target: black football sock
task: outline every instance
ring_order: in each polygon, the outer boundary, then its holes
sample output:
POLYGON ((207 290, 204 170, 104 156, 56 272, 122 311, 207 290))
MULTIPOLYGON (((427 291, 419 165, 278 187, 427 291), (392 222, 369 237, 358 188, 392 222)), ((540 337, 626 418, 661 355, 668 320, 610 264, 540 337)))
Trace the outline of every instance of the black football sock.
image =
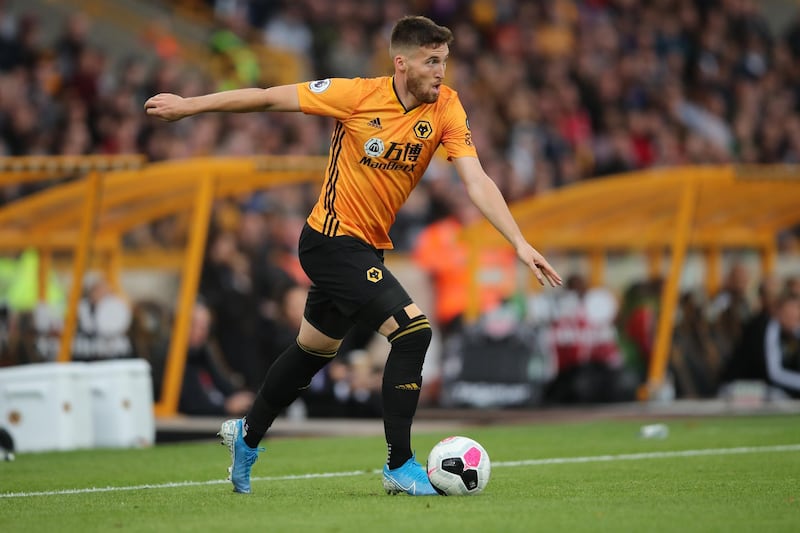
POLYGON ((427 318, 423 315, 411 320, 409 324, 388 337, 392 347, 385 367, 382 386, 382 393, 384 428, 388 451, 388 468, 393 469, 403 465, 412 456, 411 441, 411 427, 419 399, 422 382, 421 372, 426 352, 431 340, 432 332, 427 318))
POLYGON ((309 385, 315 374, 334 358, 336 352, 318 352, 294 342, 280 355, 270 367, 252 405, 245 418, 245 443, 253 449, 258 445, 278 415, 296 399, 309 385))

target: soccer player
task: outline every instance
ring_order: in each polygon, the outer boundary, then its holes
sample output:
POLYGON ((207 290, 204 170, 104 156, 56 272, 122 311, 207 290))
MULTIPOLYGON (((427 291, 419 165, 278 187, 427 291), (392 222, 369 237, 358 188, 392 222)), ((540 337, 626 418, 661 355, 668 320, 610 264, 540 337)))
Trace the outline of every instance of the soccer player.
POLYGON ((466 114, 455 91, 443 84, 452 32, 425 17, 410 16, 400 19, 392 30, 390 48, 395 75, 368 79, 326 79, 277 87, 239 89, 187 98, 172 94, 156 94, 144 104, 148 115, 171 121, 206 112, 297 111, 336 118, 322 192, 299 238, 299 260, 312 283, 298 337, 271 365, 252 407, 243 419, 226 420, 219 431, 232 456, 231 479, 235 492, 250 493, 250 471, 262 448, 257 447, 276 417, 308 387, 313 376, 335 356, 344 336, 354 323, 363 323, 386 337, 392 346, 383 374, 382 394, 384 426, 389 458, 383 468, 383 487, 389 494, 435 495, 424 468, 416 461, 411 444, 411 428, 420 393, 422 364, 431 338, 431 323, 384 264, 384 250, 393 248, 388 232, 397 212, 421 178, 439 144, 445 148, 467 190, 470 199, 513 246, 520 260, 529 266, 541 284, 562 285, 561 277, 542 255, 526 241, 494 182, 486 175, 478 159, 466 114))

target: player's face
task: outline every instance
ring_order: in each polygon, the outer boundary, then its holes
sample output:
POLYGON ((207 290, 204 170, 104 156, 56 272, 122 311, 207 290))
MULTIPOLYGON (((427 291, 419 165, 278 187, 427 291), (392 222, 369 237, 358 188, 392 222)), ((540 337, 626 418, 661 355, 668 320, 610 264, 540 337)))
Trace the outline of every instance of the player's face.
POLYGON ((433 47, 421 47, 408 59, 407 86, 410 93, 419 101, 425 103, 433 103, 437 101, 441 85, 444 78, 449 51, 449 47, 446 43, 433 47))

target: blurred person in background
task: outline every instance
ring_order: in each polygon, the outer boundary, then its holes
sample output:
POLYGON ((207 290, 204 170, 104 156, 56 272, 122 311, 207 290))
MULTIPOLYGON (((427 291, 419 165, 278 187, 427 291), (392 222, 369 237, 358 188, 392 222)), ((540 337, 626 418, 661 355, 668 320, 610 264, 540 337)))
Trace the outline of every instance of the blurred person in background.
POLYGON ((741 336, 735 344, 730 357, 723 368, 721 374, 721 383, 729 383, 739 380, 764 380, 765 372, 761 355, 763 350, 764 332, 769 322, 776 316, 778 303, 781 295, 781 282, 777 276, 768 276, 761 280, 758 289, 758 308, 756 312, 743 326, 741 336))
POLYGON ((565 290, 554 304, 550 323, 546 333, 557 361, 557 375, 548 385, 545 395, 547 401, 555 404, 572 403, 585 404, 592 403, 634 401, 638 381, 636 373, 625 366, 614 324, 619 304, 609 289, 601 287, 590 288, 587 279, 582 274, 572 274, 566 279, 565 290))
POLYGON ((776 316, 768 322, 764 332, 764 354, 767 382, 792 398, 800 398, 800 297, 790 293, 785 293, 780 299, 777 305, 776 316))
POLYGON ((132 319, 132 305, 113 288, 102 272, 93 271, 87 273, 83 279, 83 294, 78 304, 77 314, 78 322, 73 343, 72 358, 77 361, 90 361, 117 358, 128 358, 134 356, 132 344, 128 335, 132 319))
POLYGON ((784 290, 788 293, 800 297, 800 276, 791 276, 785 280, 784 285, 784 290))
POLYGON ((189 415, 222 416, 241 416, 251 407, 255 394, 236 385, 226 373, 221 363, 219 355, 214 353, 209 336, 211 327, 212 318, 210 310, 201 302, 196 302, 192 310, 188 342, 188 349, 178 408, 179 412, 189 415))
POLYGON ((616 321, 620 345, 626 365, 637 373, 640 382, 644 382, 651 359, 660 306, 660 298, 663 282, 662 278, 654 278, 646 281, 638 281, 634 282, 624 290, 620 310, 617 316, 616 321))
POLYGON ((308 288, 295 282, 287 277, 280 285, 274 289, 270 310, 262 310, 262 320, 259 327, 260 345, 264 353, 258 375, 264 376, 271 365, 289 344, 293 343, 302 323, 306 298, 308 294, 308 288))
POLYGON ((259 361, 262 354, 257 353, 258 325, 258 307, 256 297, 252 291, 253 287, 250 262, 247 256, 240 250, 234 232, 227 229, 214 230, 209 237, 209 244, 200 279, 199 292, 207 303, 215 318, 214 336, 217 340, 231 370, 240 376, 254 391, 258 386, 257 379, 254 375, 262 366, 259 361))
POLYGON ((393 26, 390 47, 395 72, 393 77, 318 80, 301 84, 229 91, 188 98, 165 92, 151 97, 144 106, 148 115, 170 121, 206 112, 297 111, 336 118, 323 190, 300 236, 299 253, 302 265, 312 282, 298 339, 273 363, 246 418, 226 421, 219 431, 232 456, 231 477, 235 492, 250 493, 250 471, 259 454, 259 444, 276 417, 308 387, 314 375, 331 361, 354 322, 362 322, 387 337, 392 346, 383 374, 382 403, 388 458, 383 470, 383 485, 388 494, 435 495, 424 468, 416 461, 411 445, 411 427, 420 394, 422 363, 432 336, 429 320, 383 263, 383 250, 393 247, 387 233, 399 209, 424 172, 439 145, 443 145, 477 207, 514 246, 520 260, 531 268, 541 284, 560 285, 562 280, 546 259, 525 240, 498 188, 481 167, 465 112, 455 92, 443 84, 452 32, 424 17, 404 17, 393 26))
POLYGON ((704 314, 700 297, 696 292, 686 291, 680 297, 673 333, 672 345, 669 362, 669 368, 674 378, 676 396, 682 398, 707 398, 716 396, 721 375, 721 359, 716 345, 713 341, 710 325, 704 314))
MULTIPOLYGON (((481 213, 465 194, 452 193, 449 200, 451 215, 428 226, 420 233, 413 250, 413 258, 416 264, 429 274, 435 295, 436 308, 435 315, 436 324, 445 336, 458 331, 468 306, 470 291, 469 246, 463 235, 464 229, 481 218, 481 213)), ((516 255, 512 247, 502 246, 482 246, 478 252, 478 262, 476 270, 479 311, 483 313, 496 309, 516 291, 516 255)))
POLYGON ((752 275, 746 264, 740 261, 735 261, 731 266, 727 274, 723 285, 717 293, 712 296, 706 308, 707 319, 710 323, 712 335, 719 351, 719 356, 723 365, 727 364, 736 345, 740 340, 744 326, 754 313, 749 294, 752 275))
MULTIPOLYGON (((743 334, 738 342, 722 377, 725 384, 732 384, 738 381, 759 381, 773 387, 768 393, 800 398, 800 292, 791 291, 793 277, 781 284, 775 277, 767 277, 759 288, 762 309, 746 324, 743 334)), ((729 388, 728 392, 736 392, 729 388)))
POLYGON ((778 303, 777 317, 778 327, 774 324, 768 325, 766 343, 768 376, 772 384, 780 387, 793 398, 800 398, 800 277, 791 277, 786 280, 784 295, 778 303))

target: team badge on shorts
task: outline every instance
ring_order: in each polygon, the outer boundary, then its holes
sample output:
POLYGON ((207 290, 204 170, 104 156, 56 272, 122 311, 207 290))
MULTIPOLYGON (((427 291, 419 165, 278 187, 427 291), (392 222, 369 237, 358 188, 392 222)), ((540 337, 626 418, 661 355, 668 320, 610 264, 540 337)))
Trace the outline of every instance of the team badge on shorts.
POLYGON ((309 83, 309 90, 314 93, 318 94, 323 92, 328 89, 331 84, 331 80, 329 79, 324 79, 313 81, 309 83))
POLYGON ((366 276, 367 280, 371 282, 376 283, 382 280, 382 271, 376 267, 372 267, 367 271, 366 276))

